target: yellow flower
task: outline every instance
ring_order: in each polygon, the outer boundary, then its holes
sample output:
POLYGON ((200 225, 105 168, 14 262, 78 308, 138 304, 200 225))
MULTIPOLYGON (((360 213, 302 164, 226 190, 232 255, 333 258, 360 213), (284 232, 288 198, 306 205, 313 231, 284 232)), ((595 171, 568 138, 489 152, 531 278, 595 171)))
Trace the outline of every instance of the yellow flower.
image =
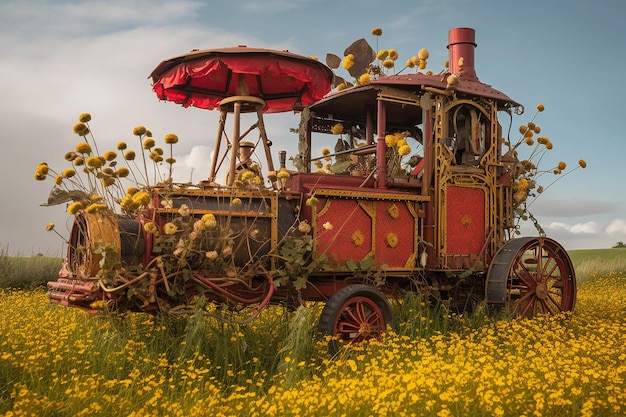
POLYGON ((519 127, 519 131, 521 134, 525 134, 528 128, 526 125, 522 125, 519 127))
POLYGON ((76 172, 74 169, 68 168, 64 170, 62 174, 64 178, 69 178, 73 177, 76 173, 76 172))
POLYGON ((322 153, 323 156, 329 155, 331 153, 329 149, 327 148, 323 148, 321 153, 322 153))
POLYGON ((74 165, 76 166, 80 166, 84 165, 84 158, 80 157, 76 157, 73 162, 74 165))
POLYGON ((104 211, 108 208, 106 204, 100 203, 93 203, 88 206, 85 210, 87 213, 96 213, 104 211))
POLYGON ((363 73, 359 78, 359 84, 361 84, 361 85, 369 83, 371 80, 371 75, 368 73, 363 73))
POLYGON ((388 55, 389 59, 394 60, 394 61, 398 59, 399 55, 397 51, 394 49, 390 49, 388 55))
POLYGON ((58 174, 55 176, 54 183, 56 185, 60 185, 62 182, 63 178, 62 174, 58 174))
POLYGON ((344 82, 340 84, 337 87, 338 91, 340 91, 347 88, 347 86, 346 82, 344 82))
POLYGON ((178 142, 178 137, 176 134, 170 133, 171 134, 167 134, 164 139, 165 143, 170 144, 174 144, 178 142))
POLYGON ((204 215, 203 215, 201 219, 203 222, 206 228, 213 228, 217 226, 217 222, 215 217, 212 213, 208 213, 204 215))
POLYGON ((580 161, 579 159, 579 166, 582 168, 586 168, 587 164, 585 160, 581 159, 580 161))
POLYGON ((385 49, 383 49, 378 52, 377 57, 378 60, 383 60, 387 58, 389 54, 389 51, 385 49))
POLYGON ((242 200, 239 198, 233 198, 231 201, 231 205, 242 205, 242 200))
POLYGON ((81 115, 80 113, 78 120, 82 123, 86 123, 90 121, 91 119, 91 115, 88 113, 82 113, 81 115))
POLYGON ((146 232, 154 235, 158 234, 159 230, 158 225, 154 222, 150 221, 150 222, 145 223, 143 228, 146 232))
POLYGON ((86 136, 89 132, 89 130, 85 123, 78 123, 74 125, 73 129, 74 133, 75 133, 80 136, 86 136))
POLYGON ((404 156, 409 154, 411 151, 411 147, 408 145, 404 145, 398 148, 398 153, 400 156, 404 156))
POLYGON ((345 70, 348 70, 353 67, 354 63, 354 56, 353 54, 349 54, 346 56, 345 57, 342 65, 345 70))
POLYGON ((219 256, 217 251, 213 250, 214 251, 207 251, 205 255, 209 260, 214 260, 218 258, 218 256, 219 256))
POLYGON ((545 108, 543 104, 540 103, 536 105, 536 107, 537 111, 542 112, 546 109, 545 108))
POLYGON ((387 147, 395 147, 398 141, 398 137, 397 136, 392 134, 389 134, 385 136, 385 142, 387 147))
POLYGON ((146 132, 146 128, 143 126, 136 126, 133 130, 133 135, 137 136, 141 136, 145 134, 146 132))
POLYGON ((104 158, 108 161, 112 161, 117 157, 117 153, 113 151, 108 151, 104 154, 104 158))
POLYGON ((132 195, 132 198, 133 202, 137 203, 140 205, 147 206, 150 202, 151 198, 149 194, 147 192, 143 191, 139 191, 132 195))
POLYGON ((153 138, 149 137, 145 139, 143 143, 143 149, 149 150, 155 146, 155 142, 153 138))
POLYGON ((310 56, 310 58, 316 61, 317 61, 320 59, 316 56, 310 56))
POLYGON ((560 171, 562 171, 566 169, 566 163, 564 161, 560 161, 557 167, 560 171))
POLYGON ((323 225, 323 228, 327 230, 329 230, 333 229, 333 225, 329 222, 325 222, 323 225))
POLYGON ((87 159, 87 165, 92 168, 97 169, 102 167, 102 162, 100 158, 96 156, 92 156, 87 159))
POLYGON ((417 55, 420 60, 427 60, 429 57, 429 51, 425 48, 421 48, 418 52, 418 54, 417 55))
POLYGON ((550 150, 554 147, 553 146, 552 142, 548 140, 546 144, 545 145, 548 150, 550 150))
POLYGON ((375 36, 381 36, 383 32, 381 27, 376 27, 372 29, 371 34, 375 36))
POLYGON ((310 196, 306 201, 306 206, 312 207, 317 205, 318 201, 318 199, 314 196, 310 196))
POLYGON ((165 162, 171 165, 175 164, 176 163, 176 159, 174 158, 168 157, 170 158, 166 158, 165 162))
POLYGON ((165 234, 170 235, 172 235, 176 233, 178 229, 176 225, 174 223, 170 222, 169 222, 165 224, 163 228, 165 234))
POLYGON ((46 227, 45 231, 50 231, 54 229, 55 225, 54 223, 49 223, 46 227))
POLYGON ((121 167, 116 171, 115 176, 117 176, 119 178, 123 178, 127 177, 130 173, 130 171, 128 168, 124 167, 121 167))
POLYGON ((122 141, 123 142, 118 142, 117 147, 118 150, 125 150, 127 148, 127 144, 126 143, 122 141))
POLYGON ((405 66, 409 68, 414 68, 415 66, 415 64, 412 59, 407 59, 406 63, 405 61, 405 66))
POLYGON ((525 142, 529 146, 533 146, 534 144, 534 139, 532 137, 528 137, 525 142))
POLYGON ((241 179, 242 181, 246 181, 252 179, 255 175, 255 173, 249 170, 244 170, 241 175, 241 179))
POLYGON ((87 142, 82 142, 78 144, 77 144, 75 149, 77 153, 82 154, 88 154, 92 152, 91 147, 87 142))
MULTIPOLYGON (((343 126, 341 123, 337 123, 331 127, 331 133, 335 135, 342 134, 344 130, 343 126)), ((327 153, 324 153, 324 151, 322 151, 323 155, 326 155, 330 153, 329 149, 327 153)), ((326 147, 325 150, 327 150, 326 147)))
POLYGON ((83 204, 80 202, 74 202, 68 206, 67 211, 69 214, 73 215, 79 212, 79 211, 83 209, 83 204))
POLYGON ((394 67, 395 65, 394 61, 391 59, 387 59, 385 60, 384 60, 382 65, 386 68, 389 69, 394 67))
POLYGON ((190 211, 189 207, 185 204, 182 204, 179 209, 178 212, 182 217, 187 217, 190 215, 190 211))
POLYGON ((280 179, 285 179, 290 178, 290 176, 289 172, 285 169, 282 169, 282 168, 278 171, 277 176, 277 178, 280 179))
POLYGON ((131 150, 128 150, 124 155, 125 160, 130 161, 134 160, 136 156, 135 151, 131 150))

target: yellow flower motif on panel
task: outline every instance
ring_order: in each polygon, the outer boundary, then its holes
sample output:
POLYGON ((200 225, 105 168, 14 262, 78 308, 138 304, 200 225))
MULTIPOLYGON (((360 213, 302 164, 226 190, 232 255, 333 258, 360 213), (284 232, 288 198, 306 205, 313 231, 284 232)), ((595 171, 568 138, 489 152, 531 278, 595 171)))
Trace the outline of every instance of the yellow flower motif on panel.
POLYGON ((394 248, 397 246, 398 242, 398 238, 396 234, 394 233, 389 233, 388 235, 387 233, 386 239, 387 245, 392 248, 394 248))
POLYGON ((359 247, 363 244, 365 239, 363 234, 360 230, 356 230, 351 236, 351 238, 355 246, 359 247))
POLYGON ((395 219, 399 217, 399 211, 398 207, 394 204, 390 205, 387 210, 391 218, 395 219))
POLYGON ((471 224, 472 220, 471 216, 470 216, 466 214, 463 216, 462 217, 460 221, 463 226, 469 226, 467 225, 471 224))

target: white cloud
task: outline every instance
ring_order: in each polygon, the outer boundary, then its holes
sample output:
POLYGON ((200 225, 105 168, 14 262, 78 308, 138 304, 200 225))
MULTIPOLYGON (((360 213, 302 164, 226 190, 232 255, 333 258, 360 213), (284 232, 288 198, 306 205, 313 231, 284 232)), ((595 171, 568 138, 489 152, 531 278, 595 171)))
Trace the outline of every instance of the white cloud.
POLYGON ((560 229, 568 231, 574 234, 594 234, 598 232, 599 226, 595 221, 591 221, 584 223, 579 223, 572 225, 560 222, 551 222, 548 227, 550 229, 560 229))
POLYGON ((615 219, 606 227, 605 232, 608 234, 626 234, 626 221, 625 221, 621 219, 615 219))

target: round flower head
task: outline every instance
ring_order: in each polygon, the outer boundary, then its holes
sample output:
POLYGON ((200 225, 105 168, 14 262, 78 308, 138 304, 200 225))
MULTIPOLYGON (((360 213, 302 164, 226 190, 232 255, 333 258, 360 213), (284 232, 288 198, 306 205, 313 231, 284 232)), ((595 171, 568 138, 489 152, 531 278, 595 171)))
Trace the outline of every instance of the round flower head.
POLYGON ((164 233, 168 235, 172 235, 175 234, 178 229, 176 225, 173 223, 169 222, 165 224, 163 228, 164 229, 164 233))
POLYGON ((168 134, 167 134, 164 139, 165 143, 170 144, 174 144, 178 142, 178 136, 172 133, 168 134))
POLYGON ((372 29, 371 33, 375 36, 381 36, 383 32, 381 27, 376 27, 372 29))
POLYGON ((75 133, 80 136, 86 136, 89 132, 89 130, 85 123, 78 123, 74 125, 73 129, 74 133, 75 133))
POLYGON ((543 112, 545 109, 544 105, 540 103, 536 105, 536 108, 538 112, 543 112))
POLYGON ((136 126, 133 130, 133 135, 137 136, 141 136, 145 134, 146 133, 146 129, 145 126, 136 126))
POLYGON ((76 157, 73 162, 74 166, 80 166, 84 165, 85 161, 83 157, 76 157))
POLYGON ((127 148, 127 144, 125 142, 121 141, 122 142, 118 142, 117 147, 118 150, 125 150, 127 148))
POLYGON ((398 153, 400 156, 404 156, 409 154, 411 151, 411 147, 408 145, 404 145, 398 148, 398 153))
POLYGON ((46 231, 50 231, 54 229, 55 225, 54 223, 49 223, 46 227, 46 231))
POLYGON ((361 84, 361 85, 369 83, 371 80, 371 75, 368 73, 363 73, 359 78, 359 84, 361 84))
POLYGON ((581 159, 580 161, 579 159, 579 166, 582 168, 586 168, 587 164, 585 160, 581 159))
POLYGON ((385 49, 381 50, 377 53, 377 59, 379 60, 383 60, 387 58, 389 54, 389 51, 385 49))
POLYGON ((414 68, 416 64, 414 63, 412 59, 407 59, 406 63, 405 61, 405 66, 409 68, 414 68))
MULTIPOLYGON (((331 129, 331 133, 335 135, 344 133, 343 132, 343 125, 340 123, 336 123, 331 129)), ((330 153, 330 151, 329 151, 326 153, 323 152, 324 155, 326 155, 330 153)))
POLYGON ((91 115, 88 113, 83 113, 78 117, 79 122, 84 123, 88 123, 91 119, 91 115))
POLYGON ((150 202, 150 196, 147 192, 143 191, 139 191, 132 195, 132 197, 133 201, 139 203, 140 205, 147 206, 150 202))
POLYGON ((231 205, 235 205, 234 206, 238 205, 242 205, 242 200, 239 198, 233 198, 231 201, 231 205))
POLYGON ((146 232, 154 235, 158 234, 159 230, 159 229, 156 223, 151 221, 144 224, 144 231, 146 231, 146 232))
POLYGON ((55 176, 54 183, 56 185, 61 185, 62 183, 63 178, 62 174, 58 174, 55 176))
POLYGON ((153 138, 149 137, 145 139, 143 143, 143 149, 147 149, 146 150, 153 148, 155 146, 155 142, 153 138))
POLYGON ((117 153, 114 151, 110 151, 112 150, 108 151, 104 154, 104 158, 108 161, 112 161, 117 157, 117 153))
POLYGON ((135 151, 131 150, 128 150, 124 155, 125 160, 130 161, 134 160, 136 156, 136 155, 135 151))
POLYGON ((418 52, 418 54, 417 55, 420 60, 427 60, 429 57, 429 51, 425 48, 421 48, 418 52))
POLYGON ((83 209, 83 204, 80 202, 74 202, 68 206, 67 211, 69 214, 73 215, 79 212, 79 211, 83 209))
POLYGON ((71 162, 72 161, 77 157, 77 154, 75 152, 71 151, 65 154, 64 159, 71 162))
POLYGON ((83 154, 90 154, 92 151, 91 146, 86 142, 82 142, 77 144, 75 149, 76 151, 76 153, 83 154))
POLYGON ((388 54, 389 59, 394 60, 394 61, 398 59, 399 55, 397 51, 394 49, 390 49, 389 52, 389 56, 388 54))
POLYGON ((566 163, 564 161, 560 161, 558 165, 558 169, 562 171, 566 169, 566 163))
POLYGON ((165 160, 168 164, 172 165, 176 163, 176 159, 174 158, 169 157, 165 160))
POLYGON ((349 54, 346 56, 345 57, 342 65, 345 70, 348 70, 353 67, 354 63, 354 56, 353 54, 349 54))
POLYGON ((123 178, 127 177, 130 173, 130 171, 128 168, 124 167, 121 167, 116 171, 115 176, 117 176, 119 178, 123 178))

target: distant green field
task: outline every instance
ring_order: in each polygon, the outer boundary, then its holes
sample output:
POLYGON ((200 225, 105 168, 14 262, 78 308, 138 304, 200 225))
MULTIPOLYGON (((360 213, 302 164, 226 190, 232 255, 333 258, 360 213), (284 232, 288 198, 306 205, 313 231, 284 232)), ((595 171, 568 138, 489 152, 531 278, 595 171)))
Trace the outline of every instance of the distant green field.
POLYGON ((578 281, 583 281, 595 275, 611 273, 612 272, 626 272, 626 248, 612 248, 610 249, 599 249, 577 250, 567 251, 574 265, 578 281))

